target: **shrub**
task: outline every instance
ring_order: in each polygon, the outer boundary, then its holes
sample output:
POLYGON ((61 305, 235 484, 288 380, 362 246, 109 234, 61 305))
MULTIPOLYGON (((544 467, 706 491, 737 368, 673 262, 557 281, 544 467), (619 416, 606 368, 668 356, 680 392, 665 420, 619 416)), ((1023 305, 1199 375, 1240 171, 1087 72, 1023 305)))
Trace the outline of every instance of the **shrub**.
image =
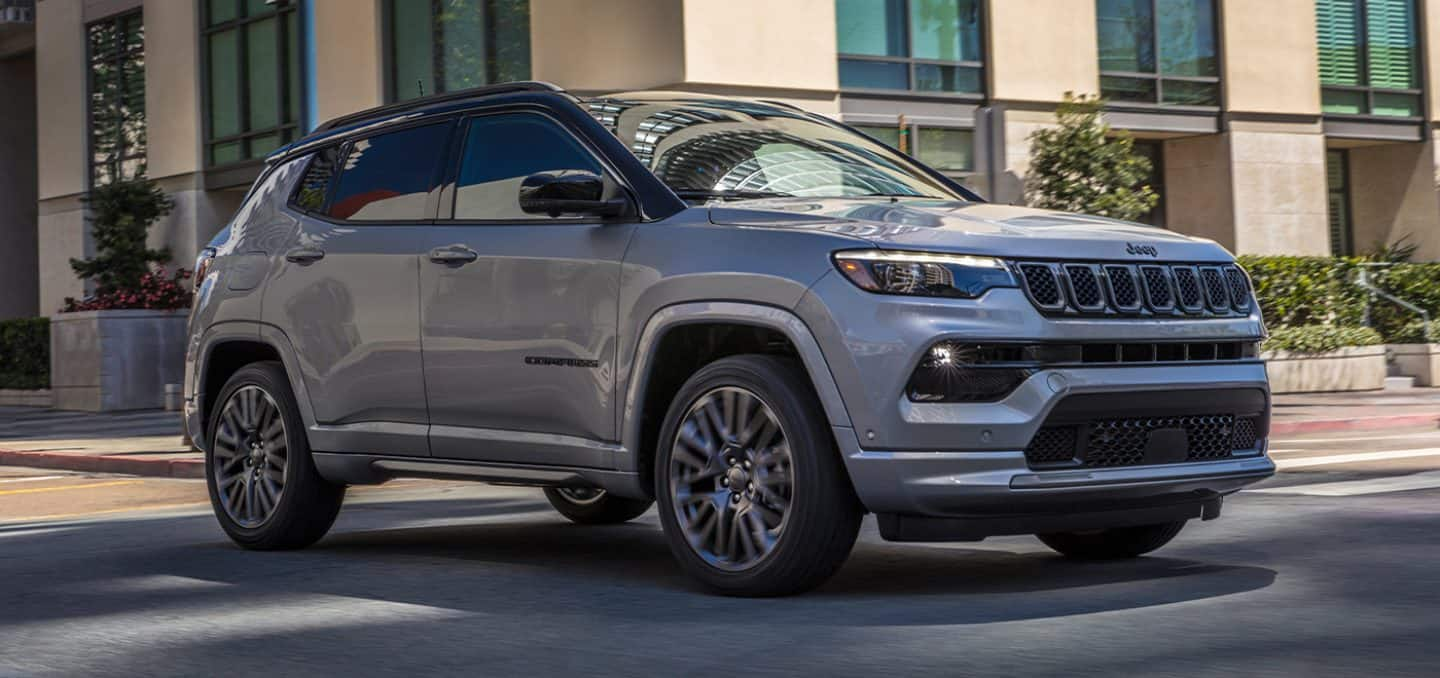
POLYGON ((143 177, 134 180, 117 182, 94 187, 84 200, 90 212, 91 230, 97 254, 91 259, 70 259, 71 266, 78 276, 95 282, 94 295, 80 301, 68 298, 62 312, 125 308, 132 309, 181 308, 189 303, 189 295, 179 283, 187 277, 183 270, 177 270, 173 277, 167 278, 163 268, 156 271, 151 266, 169 261, 172 254, 166 249, 152 249, 147 246, 148 230, 153 223, 170 212, 173 204, 154 182, 143 177))
MULTIPOLYGON (((1354 258, 1279 256, 1241 256, 1238 261, 1251 274, 1257 299, 1271 327, 1317 325, 1357 326, 1366 324, 1366 307, 1370 294, 1356 283, 1363 259, 1354 258)), ((1377 288, 1425 309, 1434 318, 1440 321, 1440 263, 1397 263, 1391 266, 1367 268, 1369 279, 1377 288)), ((1419 318, 1414 312, 1384 299, 1375 299, 1369 306, 1369 325, 1379 331, 1388 343, 1402 343, 1402 337, 1414 336, 1419 318)))
POLYGON ((1317 325, 1278 327, 1272 329, 1269 337, 1262 346, 1264 350, 1290 351, 1300 353, 1322 353, 1346 347, 1369 346, 1385 343, 1378 331, 1368 327, 1317 325))
POLYGON ((49 333, 50 325, 47 317, 15 319, 0 321, 0 389, 41 389, 49 387, 50 346, 49 333))
POLYGON ((1158 196, 1145 182, 1151 169, 1150 160, 1134 152, 1134 140, 1126 133, 1112 133, 1101 117, 1104 101, 1094 97, 1076 97, 1068 93, 1057 109, 1058 127, 1040 130, 1029 136, 1032 143, 1030 165, 1026 179, 1026 203, 1035 207, 1085 213, 1119 219, 1135 219, 1149 212, 1158 203, 1158 196))
POLYGON ((136 287, 126 289, 110 289, 81 300, 67 297, 62 312, 126 309, 143 309, 170 310, 184 308, 191 304, 192 294, 181 282, 191 277, 191 272, 179 267, 170 275, 163 267, 142 275, 136 287))
POLYGON ((1424 328, 1425 322, 1417 320, 1406 324, 1385 337, 1386 343, 1400 344, 1427 343, 1431 341, 1440 341, 1440 322, 1430 322, 1430 339, 1425 336, 1424 328))

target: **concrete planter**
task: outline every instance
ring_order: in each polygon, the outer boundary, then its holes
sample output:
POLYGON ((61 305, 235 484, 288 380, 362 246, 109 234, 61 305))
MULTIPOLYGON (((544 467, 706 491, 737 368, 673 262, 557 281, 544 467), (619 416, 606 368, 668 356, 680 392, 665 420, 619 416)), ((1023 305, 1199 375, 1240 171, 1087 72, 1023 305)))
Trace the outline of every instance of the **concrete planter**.
POLYGON ((54 408, 67 410, 104 411, 160 408, 164 406, 165 384, 182 383, 187 311, 111 310, 55 314, 51 319, 51 388, 54 408))
POLYGON ((1311 354, 1282 351, 1268 351, 1263 353, 1272 392, 1277 394, 1288 393, 1362 391, 1383 389, 1387 373, 1385 346, 1343 348, 1332 352, 1311 354))
POLYGON ((1420 343, 1418 344, 1390 344, 1386 346, 1396 372, 1401 375, 1415 377, 1416 386, 1440 386, 1440 343, 1420 343))
POLYGON ((52 391, 48 389, 22 390, 18 389, 0 389, 0 406, 40 407, 45 409, 52 406, 52 391))

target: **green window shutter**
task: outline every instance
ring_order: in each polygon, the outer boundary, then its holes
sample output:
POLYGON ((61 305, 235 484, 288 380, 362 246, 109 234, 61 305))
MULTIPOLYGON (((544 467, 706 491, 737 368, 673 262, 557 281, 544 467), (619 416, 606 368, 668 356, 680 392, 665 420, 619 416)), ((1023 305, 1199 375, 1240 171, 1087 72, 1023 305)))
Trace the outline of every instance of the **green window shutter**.
POLYGON ((1369 69, 1369 83, 1373 88, 1411 89, 1416 87, 1415 66, 1415 14, 1413 0, 1369 0, 1366 7, 1366 29, 1368 40, 1367 54, 1369 69))
POLYGON ((1360 0, 1317 0, 1317 26, 1321 83, 1328 85, 1360 85, 1359 34, 1359 11, 1357 5, 1360 0))

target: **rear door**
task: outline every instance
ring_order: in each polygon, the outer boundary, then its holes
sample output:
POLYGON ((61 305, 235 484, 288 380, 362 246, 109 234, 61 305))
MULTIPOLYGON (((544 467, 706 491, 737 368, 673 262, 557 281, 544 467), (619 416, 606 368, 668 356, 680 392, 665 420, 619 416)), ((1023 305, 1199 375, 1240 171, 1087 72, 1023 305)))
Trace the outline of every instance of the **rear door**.
POLYGON ((614 365, 620 262, 636 225, 592 218, 552 217, 524 213, 517 202, 521 180, 535 173, 580 172, 614 176, 591 148, 555 118, 536 108, 478 114, 460 122, 453 186, 447 186, 439 223, 428 230, 431 260, 421 261, 421 328, 433 456, 508 462, 610 466, 615 438, 614 365))
POLYGON ((267 287, 263 313, 266 321, 282 328, 294 346, 319 427, 310 436, 318 450, 428 456, 428 422, 419 331, 419 268, 425 244, 424 227, 433 222, 444 157, 454 121, 447 120, 387 131, 318 152, 291 205, 302 214, 297 238, 285 247, 281 269, 267 287))

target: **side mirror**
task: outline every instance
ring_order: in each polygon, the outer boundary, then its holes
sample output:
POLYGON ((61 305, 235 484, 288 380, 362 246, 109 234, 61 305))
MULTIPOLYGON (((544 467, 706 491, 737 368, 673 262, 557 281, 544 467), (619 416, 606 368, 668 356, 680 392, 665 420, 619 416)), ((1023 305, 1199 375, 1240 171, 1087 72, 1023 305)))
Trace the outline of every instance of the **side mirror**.
POLYGON ((542 173, 531 175, 523 180, 519 190, 519 205, 524 212, 532 214, 544 214, 553 218, 565 215, 578 215, 612 217, 627 216, 631 210, 631 202, 613 181, 591 173, 579 171, 562 171, 553 173, 542 173))

